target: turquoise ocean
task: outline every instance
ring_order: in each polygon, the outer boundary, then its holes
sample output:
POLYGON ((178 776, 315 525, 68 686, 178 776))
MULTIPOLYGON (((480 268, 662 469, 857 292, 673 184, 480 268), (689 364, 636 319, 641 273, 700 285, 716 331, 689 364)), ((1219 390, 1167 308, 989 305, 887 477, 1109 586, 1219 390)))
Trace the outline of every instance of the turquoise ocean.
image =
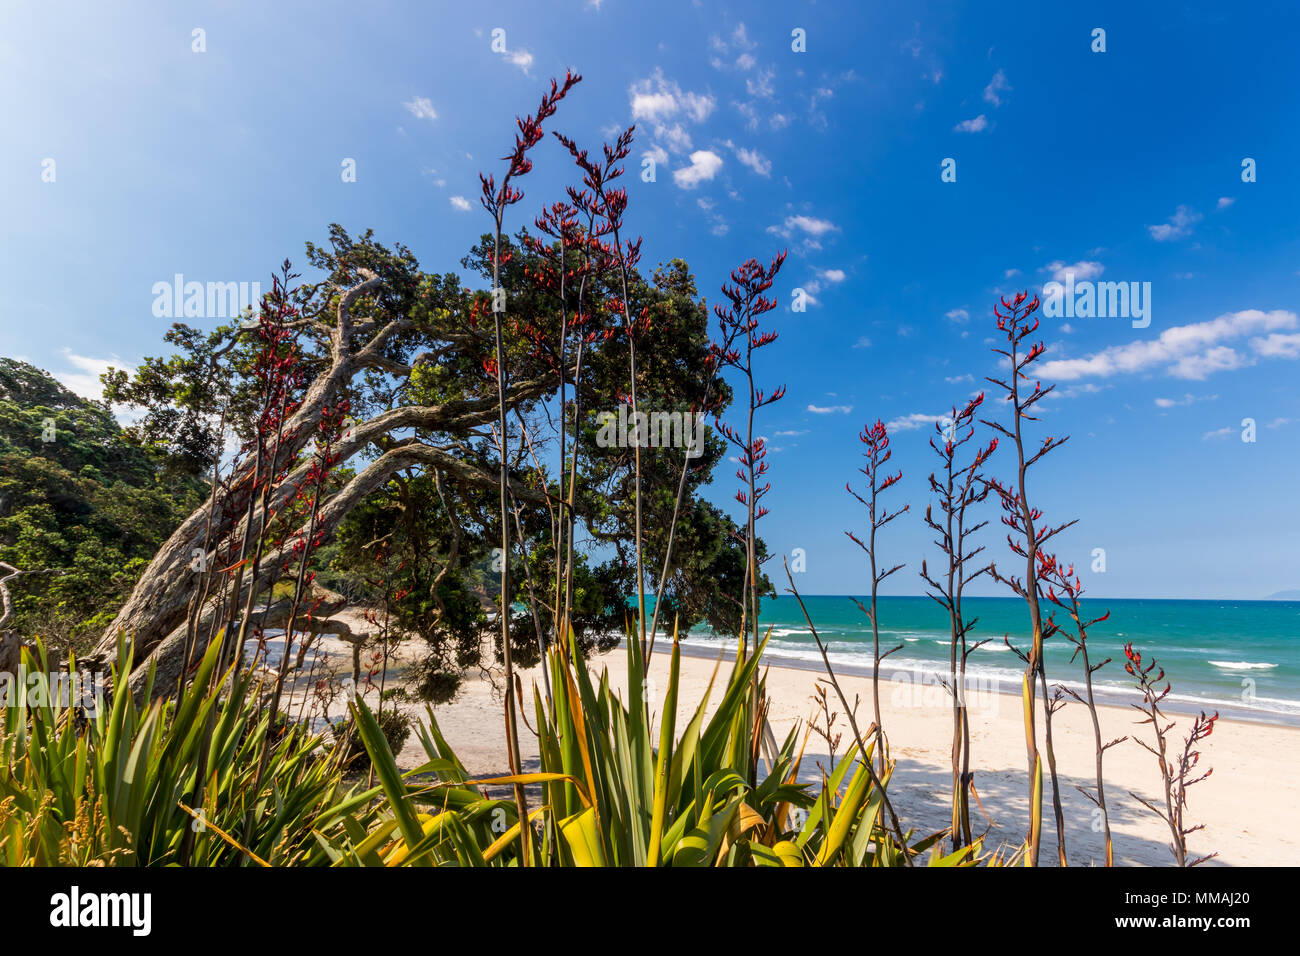
MULTIPOLYGON (((1147 660, 1154 654, 1174 687, 1167 702, 1175 710, 1218 709, 1244 717, 1287 723, 1300 723, 1300 601, 1093 599, 1083 606, 1085 614, 1097 617, 1109 609, 1110 619, 1089 629, 1089 653, 1095 663, 1109 656, 1113 660, 1093 676, 1101 698, 1113 702, 1137 701, 1132 679, 1123 671, 1124 644, 1131 641, 1147 660)), ((927 596, 879 598, 881 651, 903 645, 883 662, 883 677, 947 673, 950 630, 946 611, 927 596)), ((1023 649, 1029 642, 1028 611, 1020 598, 965 598, 965 614, 979 619, 968 641, 990 640, 971 655, 967 673, 990 688, 1017 693, 1024 665, 1005 643, 1004 636, 1023 649)), ((849 596, 804 596, 804 602, 835 667, 847 673, 871 673, 871 624, 849 596)), ((764 600, 759 614, 763 633, 771 629, 767 655, 773 664, 821 668, 821 658, 796 600, 788 595, 764 600)), ((1079 688, 1082 680, 1082 663, 1070 660, 1074 647, 1062 634, 1046 642, 1045 660, 1049 681, 1079 688)), ((715 634, 707 627, 696 627, 682 639, 686 652, 712 655, 735 646, 735 637, 715 634)), ((1059 621, 1073 623, 1058 609, 1059 621)))

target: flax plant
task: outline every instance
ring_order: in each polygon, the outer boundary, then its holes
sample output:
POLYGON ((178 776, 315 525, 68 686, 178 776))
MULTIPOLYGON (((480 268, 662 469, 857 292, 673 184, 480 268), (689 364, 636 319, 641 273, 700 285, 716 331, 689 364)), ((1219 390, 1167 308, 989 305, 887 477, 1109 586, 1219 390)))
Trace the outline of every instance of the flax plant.
MULTIPOLYGON (((588 233, 599 260, 609 265, 618 292, 607 300, 606 307, 611 313, 621 316, 628 345, 629 379, 628 403, 633 421, 639 421, 640 374, 638 368, 638 338, 648 331, 650 319, 648 307, 635 308, 631 300, 637 277, 636 269, 640 261, 642 238, 624 239, 624 217, 628 204, 628 190, 613 185, 625 172, 624 162, 630 154, 635 129, 635 125, 624 130, 612 144, 604 144, 601 158, 594 160, 571 139, 557 132, 555 136, 570 153, 582 176, 585 191, 570 190, 570 197, 579 208, 587 208, 593 215, 593 224, 588 233), (611 237, 608 243, 598 238, 604 235, 611 237)), ((633 446, 633 541, 637 602, 637 643, 648 660, 646 636, 645 579, 643 556, 642 436, 638 425, 638 439, 633 446)))
MULTIPOLYGON (((321 739, 296 727, 276 736, 269 714, 258 706, 259 694, 249 675, 215 674, 221 647, 213 641, 199 663, 193 680, 178 696, 144 694, 147 704, 137 705, 126 678, 132 662, 131 648, 123 642, 111 671, 112 689, 105 700, 90 694, 75 700, 56 693, 9 700, 0 713, 0 760, 8 771, 0 777, 0 865, 217 866, 318 865, 329 861, 319 841, 348 839, 344 821, 360 834, 379 823, 378 791, 345 786, 335 754, 324 752, 321 739), (209 778, 201 803, 188 801, 189 781, 202 772, 209 778), (261 785, 256 785, 259 749, 274 735, 261 785), (210 739, 203 729, 209 714, 215 718, 210 739)), ((52 668, 39 641, 34 653, 24 652, 23 687, 39 677, 48 685, 78 671, 78 661, 70 656, 65 675, 52 668)))
POLYGON ((892 456, 887 428, 880 419, 874 425, 865 427, 859 437, 866 450, 862 453, 865 461, 860 471, 868 479, 868 490, 865 497, 856 493, 848 483, 845 490, 867 509, 867 529, 865 542, 849 531, 844 532, 868 556, 871 582, 869 607, 859 601, 855 602, 868 618, 872 628, 873 650, 872 692, 874 718, 880 743, 878 754, 882 773, 888 762, 888 747, 880 705, 880 668, 884 659, 904 646, 898 645, 882 654, 880 648, 878 621, 878 590, 880 583, 904 567, 902 563, 886 568, 880 567, 877 560, 876 535, 881 528, 909 510, 910 504, 891 512, 881 504, 880 495, 902 479, 902 470, 892 475, 882 474, 882 470, 892 456))
MULTIPOLYGON (((543 138, 542 124, 554 114, 559 103, 582 77, 568 72, 562 86, 552 79, 550 91, 543 98, 535 114, 517 120, 518 131, 513 151, 506 157, 508 168, 498 188, 492 175, 480 175, 482 204, 493 219, 493 277, 492 304, 495 350, 494 370, 498 392, 499 516, 501 531, 500 623, 507 690, 505 708, 508 761, 513 775, 519 776, 520 762, 514 696, 509 691, 514 682, 510 634, 512 592, 510 585, 510 552, 509 464, 506 445, 507 425, 506 383, 508 375, 503 329, 506 292, 501 286, 501 249, 506 210, 523 198, 523 193, 511 185, 514 179, 527 174, 533 167, 528 154, 543 138)), ((528 817, 525 789, 521 784, 514 787, 520 820, 528 817)), ((521 864, 527 867, 529 841, 521 840, 521 864)))
POLYGON ((1056 527, 1038 526, 1043 513, 1031 505, 1027 489, 1028 470, 1045 455, 1069 440, 1048 436, 1034 453, 1027 451, 1024 424, 1038 420, 1029 411, 1056 387, 1035 381, 1032 390, 1028 389, 1029 376, 1025 370, 1047 350, 1040 341, 1022 352, 1023 342, 1037 331, 1040 322, 1034 316, 1041 302, 1021 291, 1009 302, 1004 296, 994 308, 998 328, 1006 336, 1008 347, 991 350, 1004 357, 1011 371, 1006 380, 989 376, 985 379, 1002 390, 1012 407, 1012 428, 984 418, 980 421, 1014 442, 1017 458, 1017 476, 1010 485, 990 480, 1002 503, 1004 524, 1013 531, 1006 536, 1011 550, 1025 561, 1024 579, 999 574, 995 564, 989 572, 1026 601, 1031 624, 1031 647, 1024 652, 1005 641, 1026 663, 1022 690, 1029 782, 1030 821, 1027 841, 1026 865, 1038 866, 1041 845, 1043 761, 1045 755, 1052 783, 1059 865, 1067 865, 1064 826, 1051 730, 1053 702, 1049 696, 1043 653, 1045 631, 1037 569, 1037 551, 1047 541, 1076 522, 1072 521, 1056 527), (1044 751, 1038 749, 1036 724, 1036 693, 1041 688, 1044 704, 1044 751))
POLYGON ((1081 659, 1084 676, 1085 695, 1081 695, 1070 688, 1064 688, 1067 693, 1087 707, 1093 728, 1095 765, 1095 786, 1091 791, 1083 787, 1075 787, 1096 806, 1101 815, 1105 844, 1106 867, 1113 866, 1113 849, 1108 808, 1105 794, 1103 764, 1104 755, 1107 750, 1129 738, 1125 736, 1103 743, 1094 693, 1093 675, 1112 660, 1108 657, 1094 664, 1089 654, 1088 629, 1109 619, 1110 611, 1086 621, 1081 608, 1080 598, 1084 589, 1072 566, 1062 567, 1055 556, 1039 550, 1039 579, 1048 584, 1047 596, 1049 601, 1064 611, 1073 624, 1071 632, 1053 625, 1056 630, 1065 634, 1075 648, 1072 659, 1081 659))
POLYGON ((335 865, 415 865, 518 866, 520 837, 533 840, 532 853, 540 866, 905 866, 926 855, 931 866, 973 866, 979 852, 940 856, 936 845, 942 833, 919 839, 898 827, 884 788, 887 782, 872 771, 872 745, 864 743, 837 762, 816 788, 797 781, 809 732, 796 724, 779 748, 764 778, 748 781, 748 762, 756 747, 762 723, 748 716, 747 696, 759 670, 765 639, 743 661, 738 653, 724 682, 719 681, 720 660, 706 690, 679 731, 677 716, 681 704, 680 647, 675 633, 657 742, 648 723, 637 718, 647 707, 643 660, 630 633, 625 645, 626 701, 613 688, 607 670, 595 678, 567 644, 550 647, 553 709, 534 687, 533 697, 542 768, 536 773, 472 780, 439 730, 431 708, 419 734, 429 759, 423 766, 402 775, 375 720, 362 701, 354 705, 365 745, 374 759, 386 798, 379 822, 365 833, 345 823, 349 838, 332 837, 321 842, 335 865), (536 806, 523 826, 513 803, 494 796, 494 789, 518 784, 537 788, 536 806), (714 708, 709 705, 719 683, 723 691, 714 708))
MULTIPOLYGON (((882 803, 888 813, 892 827, 902 846, 907 846, 897 818, 886 794, 883 779, 887 779, 892 770, 892 764, 882 759, 880 778, 872 768, 872 749, 875 745, 868 746, 858 726, 855 713, 856 709, 850 705, 834 673, 825 647, 795 585, 787 563, 785 568, 790 592, 798 603, 807 625, 816 643, 824 663, 830 681, 839 698, 853 733, 862 768, 871 781, 880 791, 882 803)), ((884 738, 878 720, 869 733, 882 748, 884 738)))
POLYGON ((969 655, 988 640, 967 641, 979 618, 964 616, 963 598, 966 587, 991 569, 988 563, 978 567, 973 563, 984 550, 984 545, 968 548, 968 540, 989 523, 985 520, 968 523, 968 512, 986 499, 992 490, 983 479, 982 468, 997 448, 997 438, 978 448, 969 463, 961 464, 956 459, 961 448, 973 439, 975 416, 985 397, 982 392, 959 410, 954 406, 947 423, 936 423, 936 434, 928 442, 943 462, 941 472, 929 476, 929 488, 937 496, 941 517, 936 520, 932 505, 927 505, 924 521, 938 536, 934 541, 944 555, 944 566, 937 579, 932 577, 923 559, 920 575, 929 587, 929 596, 948 612, 950 626, 949 685, 953 700, 951 841, 954 851, 974 842, 970 818, 970 798, 973 788, 970 746, 970 725, 966 694, 966 674, 969 655))
POLYGON ((759 501, 770 491, 770 482, 759 483, 768 471, 766 440, 755 435, 755 417, 759 409, 778 401, 785 396, 785 386, 778 387, 769 394, 756 386, 754 354, 779 338, 775 331, 760 332, 760 317, 776 308, 777 300, 767 296, 788 254, 783 250, 766 267, 752 258, 731 272, 732 285, 722 285, 722 293, 730 305, 714 305, 722 339, 712 347, 719 366, 731 368, 744 376, 747 394, 747 410, 743 432, 714 419, 717 429, 737 450, 739 465, 736 474, 745 486, 734 496, 746 509, 746 572, 741 604, 741 656, 758 647, 761 568, 757 556, 756 522, 769 512, 759 501))
POLYGON ((1217 710, 1211 717, 1201 710, 1179 750, 1171 757, 1169 733, 1175 725, 1161 710, 1161 705, 1172 689, 1154 656, 1146 663, 1130 641, 1125 644, 1125 671, 1134 678, 1142 695, 1142 702, 1131 705, 1143 715, 1142 725, 1151 725, 1155 746, 1136 738, 1137 743, 1158 759, 1165 806, 1159 807, 1131 790, 1131 796, 1166 823, 1171 835, 1170 849, 1179 867, 1193 867, 1217 856, 1217 852, 1188 861, 1187 836, 1204 829, 1204 824, 1188 825, 1185 818, 1187 806, 1187 789, 1212 775, 1212 768, 1200 774, 1197 770, 1201 754, 1195 747, 1212 734, 1219 715, 1217 710))

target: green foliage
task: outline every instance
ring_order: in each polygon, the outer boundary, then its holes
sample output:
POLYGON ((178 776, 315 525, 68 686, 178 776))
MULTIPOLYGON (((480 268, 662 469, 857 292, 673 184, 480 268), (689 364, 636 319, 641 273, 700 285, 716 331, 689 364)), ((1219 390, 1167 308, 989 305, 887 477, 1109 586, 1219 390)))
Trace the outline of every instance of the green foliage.
POLYGON ((60 644, 103 627, 124 599, 145 565, 176 525, 200 503, 199 483, 168 473, 158 456, 126 437, 105 405, 78 398, 41 370, 16 360, 0 358, 0 559, 28 572, 49 569, 58 573, 28 575, 14 582, 15 614, 9 626, 28 636, 41 635, 60 644))
MULTIPOLYGON (((713 681, 680 734, 675 725, 680 679, 676 647, 659 727, 656 747, 638 652, 628 654, 629 699, 625 704, 602 673, 598 679, 551 649, 553 707, 534 694, 542 758, 540 772, 473 781, 442 735, 431 709, 416 730, 429 760, 403 775, 392 755, 410 731, 408 719, 389 709, 379 719, 359 700, 339 737, 362 741, 380 785, 368 790, 345 786, 336 748, 294 726, 277 722, 261 787, 254 787, 259 752, 272 724, 249 677, 218 682, 229 694, 210 690, 218 649, 214 643, 180 699, 137 706, 122 680, 103 705, 89 711, 48 696, 21 700, 6 686, 0 728, 0 759, 10 771, 0 779, 0 865, 520 865, 518 811, 504 789, 518 781, 531 789, 530 859, 534 865, 813 866, 899 866, 927 855, 930 865, 965 866, 981 862, 979 845, 941 858, 936 849, 941 833, 899 844, 881 821, 883 798, 856 751, 846 755, 816 787, 797 782, 803 749, 797 728, 787 737, 761 778, 755 772, 750 689, 759 672, 758 654, 732 667, 716 709, 708 713, 713 681), (202 807, 189 805, 201 767, 208 783, 202 807)), ((29 672, 50 674, 43 648, 24 662, 29 672)), ((123 647, 113 673, 128 672, 131 652, 123 647)))
POLYGON ((803 748, 794 729, 759 779, 750 689, 757 680, 761 697, 760 652, 733 665, 717 708, 709 714, 709 700, 717 673, 680 734, 675 725, 680 682, 678 646, 674 647, 656 748, 649 701, 642 697, 644 674, 635 638, 628 635, 626 704, 611 688, 606 672, 594 683, 584 663, 550 649, 550 706, 533 690, 541 760, 539 772, 472 781, 439 730, 431 708, 419 733, 429 761, 404 776, 398 769, 375 717, 361 701, 354 706, 357 724, 387 797, 383 818, 363 843, 322 840, 337 865, 520 865, 523 850, 517 805, 492 790, 520 783, 531 789, 530 825, 522 829, 532 865, 587 866, 901 866, 927 853, 933 866, 974 865, 980 848, 941 858, 934 848, 943 833, 899 844, 882 822, 883 794, 866 770, 872 753, 846 755, 816 789, 797 781, 803 748), (418 779, 429 773, 437 779, 433 784, 418 779))
MULTIPOLYGON (((261 861, 273 865, 307 865, 325 860, 313 834, 340 831, 343 814, 359 826, 370 824, 369 802, 376 792, 345 789, 337 764, 325 754, 319 738, 278 722, 261 787, 255 787, 259 753, 270 727, 269 713, 260 708, 258 690, 247 677, 235 682, 228 697, 209 689, 219 648, 215 642, 179 700, 159 699, 142 708, 133 701, 126 680, 119 680, 109 699, 89 713, 76 701, 6 695, 0 732, 0 760, 8 770, 0 778, 0 865, 245 865, 261 861), (207 778, 203 805, 186 810, 200 772, 207 778)), ((51 674, 42 647, 36 658, 25 656, 29 673, 51 674)), ((113 674, 129 674, 131 654, 122 648, 113 674)))
POLYGON ((417 634, 431 646, 424 669, 452 673, 477 661, 481 629, 487 624, 484 609, 476 594, 486 592, 481 579, 463 558, 487 550, 471 512, 482 506, 481 495, 468 488, 445 488, 438 476, 427 474, 399 474, 364 499, 341 524, 333 544, 320 554, 325 569, 319 580, 364 602, 387 609, 388 625, 394 634, 417 634))
MULTIPOLYGON (((371 765, 369 755, 364 747, 353 720, 343 719, 331 725, 331 732, 334 738, 336 750, 343 755, 339 758, 343 763, 345 770, 351 774, 367 771, 371 765)), ((412 731, 412 719, 396 707, 389 707, 380 711, 377 720, 388 748, 393 753, 400 753, 412 731)))

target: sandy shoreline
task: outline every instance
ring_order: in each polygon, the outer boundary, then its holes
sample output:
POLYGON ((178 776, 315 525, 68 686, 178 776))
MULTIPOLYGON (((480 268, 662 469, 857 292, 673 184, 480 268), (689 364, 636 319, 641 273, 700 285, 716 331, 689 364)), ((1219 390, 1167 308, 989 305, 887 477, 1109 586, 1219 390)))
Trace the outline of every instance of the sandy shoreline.
MULTIPOLYGON (((1219 851, 1219 858, 1205 865, 1295 865, 1300 859, 1295 830, 1287 821, 1300 799, 1300 780, 1288 770, 1300 748, 1300 728, 1244 721, 1226 714, 1203 746, 1202 767, 1213 767, 1214 775, 1191 789, 1189 819, 1206 827, 1188 839, 1191 854, 1219 851)), ((936 685, 909 681, 882 681, 882 715, 898 765, 889 791, 905 826, 927 834, 947 826, 950 780, 951 712, 946 692, 936 685)), ((1022 714, 1017 695, 989 693, 970 695, 974 781, 988 819, 976 808, 972 820, 979 829, 992 824, 986 845, 1016 844, 1023 838, 1028 807, 1022 714)), ((1167 827, 1128 792, 1132 790, 1157 803, 1162 799, 1158 769, 1152 756, 1131 740, 1108 750, 1104 767, 1117 865, 1172 865, 1167 827)), ((1094 827, 1094 807, 1074 786, 1093 784, 1094 764, 1092 727, 1086 709, 1073 701, 1055 715, 1053 726, 1070 865, 1095 865, 1104 860, 1104 841, 1094 827)), ((456 701, 434 708, 443 733, 471 773, 484 775, 505 771, 504 724, 499 688, 481 676, 468 676, 456 701)), ((778 739, 812 713, 817 671, 769 662, 767 686, 772 702, 771 719, 778 739)), ((680 727, 704 692, 717 660, 690 654, 681 659, 680 727)), ((1148 729, 1135 726, 1136 710, 1108 704, 1098 709, 1105 741, 1148 729)), ((839 674, 846 696, 862 700, 858 715, 869 722, 871 684, 868 676, 839 674)), ((827 762, 826 743, 815 734, 809 740, 802 776, 814 780, 827 762)), ((662 700, 669 664, 666 645, 656 649, 648 677, 656 698, 662 700)), ((624 653, 620 648, 592 662, 595 671, 608 666, 612 686, 625 690, 624 653)), ((1056 829, 1048 786, 1044 809, 1043 861, 1055 862, 1056 829)), ((527 767, 537 767, 536 740, 521 726, 521 750, 527 767)), ((414 736, 399 757, 403 767, 415 767, 425 759, 414 736)), ((1180 738, 1190 722, 1184 714, 1169 714, 1178 723, 1172 734, 1180 738)), ((841 755, 851 735, 841 717, 841 755)), ((522 671, 525 690, 539 673, 522 671)), ((721 695, 715 686, 712 703, 721 695)))
MULTIPOLYGON (((1180 696, 1175 690, 1164 702, 1162 709, 1171 716, 1218 712, 1224 718, 1232 717, 1234 721, 1300 729, 1300 715, 1291 715, 1225 701, 1180 696)), ((1094 696, 1097 703, 1127 709, 1142 699, 1135 688, 1131 693, 1101 682, 1094 682, 1094 696)), ((1019 702, 1019 680, 993 679, 973 671, 968 677, 968 683, 977 694, 981 691, 1011 695, 1019 702)), ((825 674, 825 665, 819 660, 794 658, 768 653, 766 660, 767 666, 801 670, 825 674)), ((935 671, 925 667, 890 666, 888 662, 882 672, 884 679, 922 681, 934 678, 935 671)), ((871 680, 871 664, 848 664, 832 659, 837 677, 856 676, 871 680)), ((1084 686, 1076 668, 1058 680, 1058 675, 1048 674, 1051 686, 1063 684, 1083 695, 1084 686)), ((682 655, 717 660, 717 648, 682 643, 682 655)), ((1108 669, 1117 674, 1124 661, 1109 664, 1108 669)), ((734 649, 724 649, 725 660, 734 660, 734 649)), ((655 651, 664 651, 667 647, 656 646, 655 651)))

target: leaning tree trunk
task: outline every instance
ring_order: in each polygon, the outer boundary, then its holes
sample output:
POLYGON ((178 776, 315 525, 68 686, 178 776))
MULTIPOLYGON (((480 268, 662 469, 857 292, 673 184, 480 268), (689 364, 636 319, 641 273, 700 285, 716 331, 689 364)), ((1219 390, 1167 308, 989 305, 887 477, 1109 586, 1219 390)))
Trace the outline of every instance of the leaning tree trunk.
MULTIPOLYGON (((136 662, 144 662, 162 642, 185 624, 204 575, 194 569, 196 555, 206 562, 214 561, 220 544, 242 533, 247 513, 237 505, 239 496, 250 493, 253 463, 249 459, 238 464, 229 480, 183 522, 158 551, 92 653, 100 661, 113 660, 119 639, 133 639, 136 662)), ((300 455, 316 433, 324 410, 359 371, 375 368, 394 374, 410 374, 416 364, 440 357, 441 349, 424 353, 407 366, 397 366, 382 353, 395 334, 415 328, 412 322, 399 318, 377 326, 373 320, 353 326, 349 311, 358 297, 378 287, 380 279, 372 277, 342 293, 335 325, 323 327, 331 337, 330 363, 309 386, 298 410, 285 425, 281 460, 300 462, 271 496, 269 508, 275 514, 291 501, 312 465, 300 455), (357 344, 363 333, 371 333, 367 342, 357 344)), ((400 469, 416 466, 430 467, 462 481, 490 489, 498 488, 496 476, 441 449, 409 438, 395 441, 386 452, 368 464, 322 506, 316 528, 328 537, 351 509, 400 469)), ((430 406, 406 406, 386 411, 351 429, 335 447, 341 464, 392 432, 418 429, 422 433, 463 434, 494 419, 497 412, 497 396, 487 395, 430 406)), ((554 387, 552 375, 520 383, 507 394, 508 408, 539 397, 554 387)), ((245 582, 262 589, 275 582, 285 548, 266 550, 257 581, 245 582)), ((520 499, 543 502, 537 494, 521 486, 513 489, 520 499)), ((258 507, 251 518, 260 526, 262 514, 258 507)))
MULTIPOLYGON (((135 672, 144 671, 164 643, 169 645, 164 654, 170 662, 172 655, 183 655, 190 602, 203 577, 189 566, 189 546, 202 550, 203 539, 183 538, 184 524, 159 554, 137 584, 131 599, 92 653, 101 663, 113 660, 119 637, 135 636, 135 672), (135 623, 129 628, 123 621, 135 623)), ((370 463, 319 509, 315 523, 316 531, 327 538, 354 507, 401 469, 420 466, 435 469, 459 481, 489 489, 497 488, 496 477, 435 447, 414 443, 395 447, 370 463)), ((281 567, 292 555, 293 542, 302 535, 290 534, 279 548, 266 548, 257 576, 246 575, 237 603, 243 605, 250 590, 265 591, 281 577, 281 567)), ((201 657, 215 629, 201 624, 197 629, 191 657, 201 657)), ((546 502, 543 494, 511 481, 511 494, 538 505, 546 502)), ((292 478, 284 483, 290 490, 277 492, 273 504, 281 494, 292 494, 292 478)), ((395 416, 398 421, 405 422, 409 416, 395 416)), ((423 408, 400 411, 429 411, 423 408)), ((201 618, 210 613, 205 608, 201 618)))
MULTIPOLYGON (((136 659, 141 659, 186 618, 200 576, 190 568, 195 556, 207 554, 206 542, 224 540, 232 531, 240 509, 222 507, 232 494, 247 489, 251 493, 253 462, 247 459, 238 465, 229 483, 230 492, 216 487, 217 502, 206 501, 181 524, 155 555, 95 649, 95 656, 111 658, 119 638, 133 639, 137 648, 136 659), (213 527, 208 527, 209 517, 213 517, 213 527)), ((341 294, 335 327, 331 329, 331 360, 328 368, 311 383, 298 410, 283 427, 282 460, 294 460, 315 434, 324 409, 330 400, 361 366, 361 356, 352 345, 351 307, 361 295, 378 288, 382 281, 374 274, 341 294)), ((280 490, 286 492, 290 483, 285 481, 280 490)))
MULTIPOLYGON (((333 634, 357 644, 365 635, 354 635, 346 622, 331 620, 331 616, 343 609, 347 603, 344 596, 312 584, 309 605, 300 608, 291 629, 288 622, 293 602, 289 597, 272 602, 270 606, 254 610, 249 623, 256 629, 282 629, 286 636, 285 654, 290 653, 289 640, 293 634, 312 636, 320 634, 333 634)), ((195 640, 187 660, 185 652, 189 623, 183 623, 158 643, 152 652, 142 658, 138 657, 129 679, 129 687, 138 704, 143 702, 151 668, 155 668, 151 696, 156 698, 174 693, 181 679, 198 665, 202 658, 205 642, 195 640)), ((196 633, 209 634, 215 618, 224 617, 224 602, 214 602, 196 624, 196 633)))

